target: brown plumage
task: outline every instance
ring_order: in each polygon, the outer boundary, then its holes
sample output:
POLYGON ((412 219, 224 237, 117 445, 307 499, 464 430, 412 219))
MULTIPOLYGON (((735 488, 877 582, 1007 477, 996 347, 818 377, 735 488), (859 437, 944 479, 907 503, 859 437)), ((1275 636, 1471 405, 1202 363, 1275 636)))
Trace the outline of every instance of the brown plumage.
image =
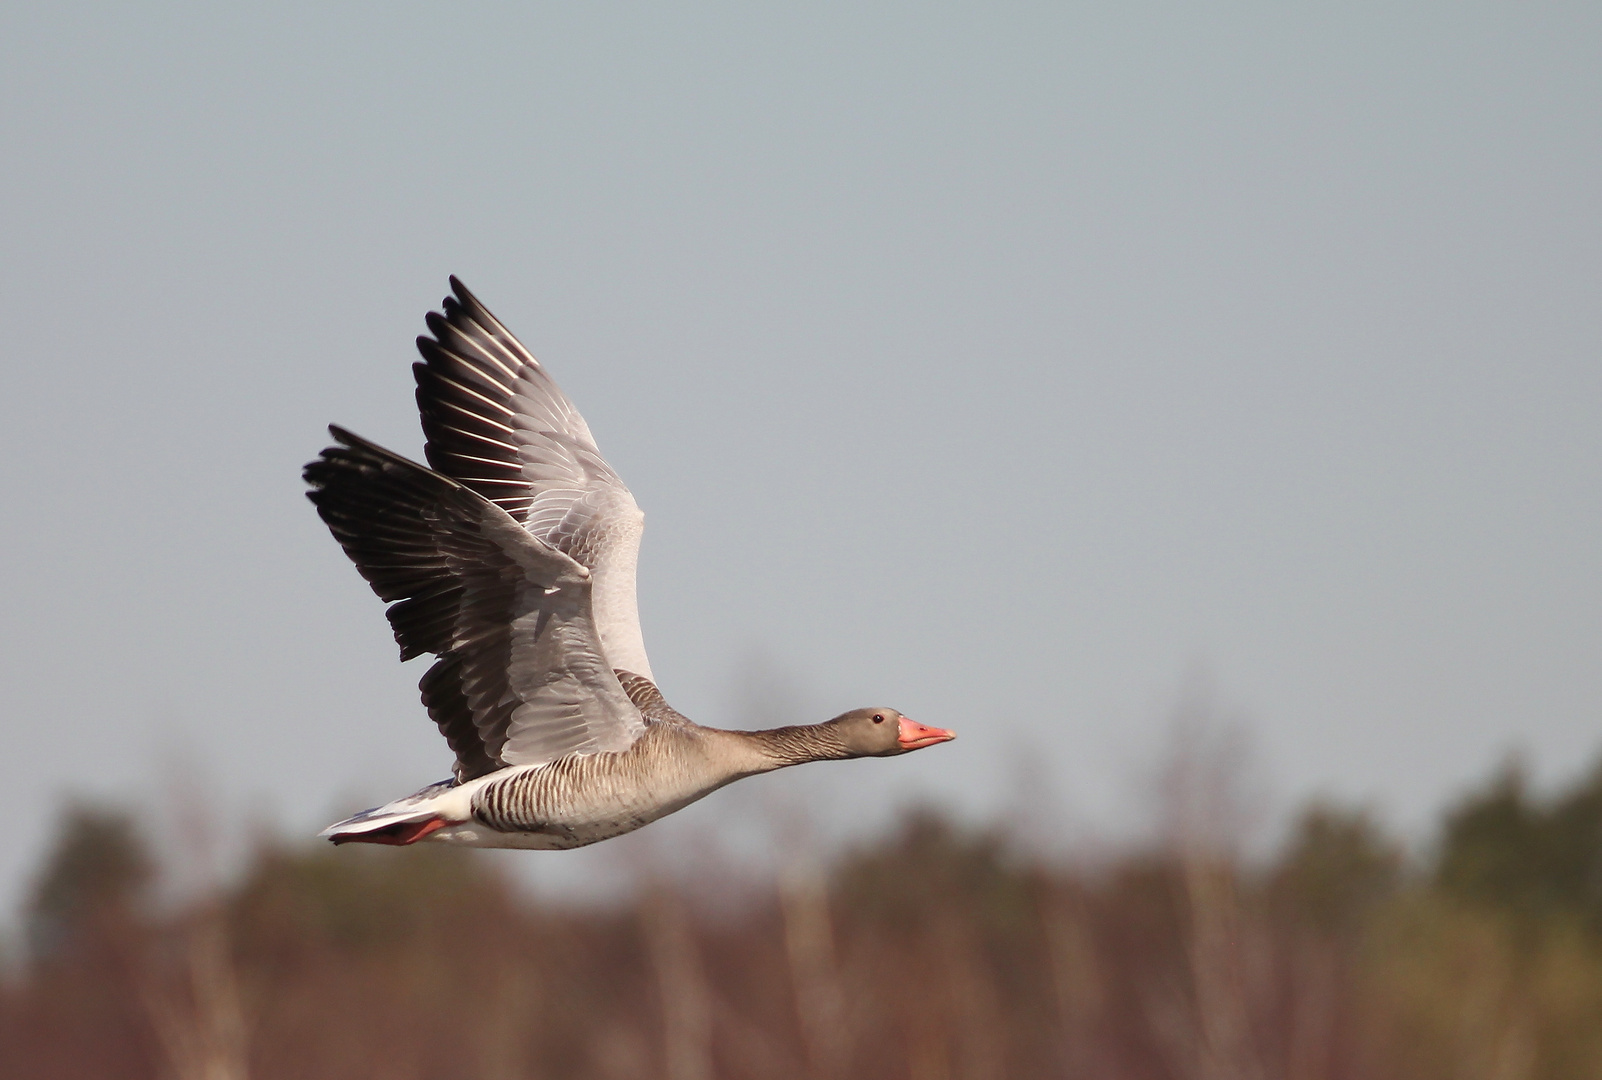
POLYGON ((430 469, 332 426, 335 442, 304 470, 319 514, 387 608, 403 660, 426 653, 438 658, 420 682, 423 702, 456 756, 453 779, 331 826, 323 834, 333 840, 404 844, 426 839, 482 846, 564 848, 591 843, 635 829, 742 777, 810 761, 900 754, 954 738, 884 707, 854 710, 821 724, 747 732, 700 727, 670 708, 657 688, 644 651, 634 598, 634 576, 643 518, 629 490, 601 456, 582 417, 525 347, 454 278, 442 312, 427 317, 433 337, 418 338, 423 363, 414 364, 430 469))

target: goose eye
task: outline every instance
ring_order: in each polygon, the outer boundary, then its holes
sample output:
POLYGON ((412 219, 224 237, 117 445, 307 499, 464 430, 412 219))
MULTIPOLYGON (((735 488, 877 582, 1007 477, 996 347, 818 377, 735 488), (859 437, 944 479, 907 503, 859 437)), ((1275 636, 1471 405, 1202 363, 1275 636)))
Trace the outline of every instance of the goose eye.
POLYGON ((884 720, 884 716, 881 714, 875 714, 873 717, 873 722, 878 723, 882 723, 884 720))

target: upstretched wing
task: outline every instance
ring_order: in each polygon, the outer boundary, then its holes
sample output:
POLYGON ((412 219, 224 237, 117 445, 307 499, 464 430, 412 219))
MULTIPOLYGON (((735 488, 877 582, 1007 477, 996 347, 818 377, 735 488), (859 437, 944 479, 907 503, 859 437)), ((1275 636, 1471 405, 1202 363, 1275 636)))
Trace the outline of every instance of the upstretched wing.
POLYGON ((603 648, 613 667, 651 677, 637 614, 634 577, 644 517, 626 486, 601 455, 582 417, 530 352, 453 276, 450 280, 454 295, 443 300, 443 312, 426 316, 433 337, 418 337, 417 344, 424 361, 413 365, 429 465, 498 505, 535 537, 590 569, 593 574, 593 610, 603 648))
POLYGON ((535 536, 502 509, 468 487, 334 426, 329 428, 336 442, 304 469, 310 496, 323 520, 379 596, 391 604, 387 612, 404 660, 429 652, 440 658, 420 682, 424 701, 457 756, 456 776, 463 781, 510 764, 541 764, 569 754, 623 750, 644 732, 641 714, 625 694, 602 646, 592 611, 593 575, 584 565, 535 536))

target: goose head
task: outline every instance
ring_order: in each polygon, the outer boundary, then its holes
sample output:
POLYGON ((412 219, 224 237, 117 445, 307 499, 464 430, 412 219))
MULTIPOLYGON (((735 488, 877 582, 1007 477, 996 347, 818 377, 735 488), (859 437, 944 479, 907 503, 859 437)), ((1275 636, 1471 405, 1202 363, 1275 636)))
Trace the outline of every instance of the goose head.
POLYGON ((852 710, 829 721, 841 741, 854 756, 892 756, 954 739, 954 732, 920 724, 891 708, 875 707, 852 710))

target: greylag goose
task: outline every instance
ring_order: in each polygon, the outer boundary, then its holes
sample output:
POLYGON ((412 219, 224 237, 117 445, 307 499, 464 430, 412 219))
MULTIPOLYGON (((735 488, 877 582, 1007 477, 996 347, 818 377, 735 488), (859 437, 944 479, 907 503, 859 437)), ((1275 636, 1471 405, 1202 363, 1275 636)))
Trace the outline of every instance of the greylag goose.
POLYGON ((741 778, 810 761, 900 754, 950 740, 954 733, 920 724, 887 707, 859 708, 822 723, 760 731, 721 730, 695 724, 666 704, 647 661, 636 608, 634 576, 644 517, 627 487, 602 457, 584 420, 534 357, 454 276, 441 313, 430 312, 414 370, 429 467, 425 467, 333 425, 334 443, 304 469, 309 499, 386 608, 403 661, 428 653, 437 658, 420 681, 422 702, 456 756, 453 778, 337 823, 321 833, 332 841, 403 845, 425 840, 488 847, 563 849, 595 843, 639 828, 741 778))

